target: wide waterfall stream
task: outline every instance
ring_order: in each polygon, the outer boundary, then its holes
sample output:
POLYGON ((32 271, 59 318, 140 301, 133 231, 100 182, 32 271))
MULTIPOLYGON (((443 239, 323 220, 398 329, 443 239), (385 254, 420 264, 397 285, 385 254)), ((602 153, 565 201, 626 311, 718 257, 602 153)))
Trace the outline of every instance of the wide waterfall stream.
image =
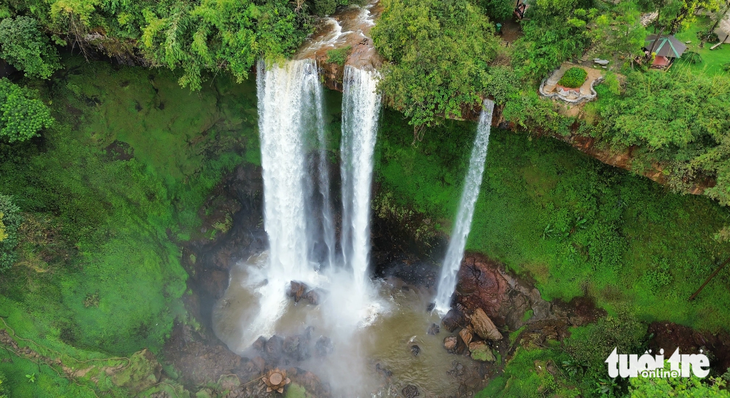
MULTIPOLYGON (((231 271, 229 287, 214 309, 214 328, 219 338, 241 356, 254 355, 250 349, 260 336, 301 336, 310 345, 316 340, 315 353, 297 354, 296 366, 312 371, 330 385, 334 396, 396 396, 409 384, 417 386, 428 396, 455 396, 460 384, 454 380, 456 374, 463 378, 466 371, 481 381, 482 375, 474 370, 478 365, 467 357, 450 355, 443 347, 444 334, 427 334, 428 328, 441 323, 438 314, 426 311, 435 292, 426 288, 408 287, 399 279, 371 280, 369 268, 371 201, 373 161, 381 102, 375 73, 348 66, 345 70, 340 148, 341 204, 333 203, 338 192, 330 192, 323 96, 315 61, 299 60, 280 64, 258 64, 257 83, 264 191, 264 226, 269 239, 269 250, 240 263, 231 271), (297 303, 287 297, 292 281, 302 282, 316 299, 302 299, 297 303), (338 213, 342 216, 339 229, 336 220, 338 213)), ((483 167, 486 148, 484 128, 480 127, 477 137, 479 164, 483 167)), ((472 186, 475 178, 470 171, 466 190, 479 192, 472 186)), ((459 222, 471 221, 470 213, 459 222)), ((278 367, 290 365, 285 359, 278 367)), ((463 251, 464 241, 456 245, 463 251)), ((472 209, 474 198, 467 199, 472 209)))

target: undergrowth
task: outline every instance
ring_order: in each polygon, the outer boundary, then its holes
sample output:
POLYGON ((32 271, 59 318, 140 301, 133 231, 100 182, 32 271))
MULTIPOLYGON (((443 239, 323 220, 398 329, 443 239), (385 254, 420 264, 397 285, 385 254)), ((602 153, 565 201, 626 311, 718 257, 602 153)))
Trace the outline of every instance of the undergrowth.
MULTIPOLYGON (((532 274, 544 298, 566 300, 587 294, 595 297, 597 304, 612 313, 624 304, 643 321, 667 320, 701 329, 717 330, 730 324, 730 292, 725 288, 730 281, 730 273, 724 272, 717 276, 693 302, 686 301, 721 261, 730 255, 730 245, 713 240, 713 236, 730 222, 730 211, 703 197, 670 193, 666 188, 647 179, 601 163, 556 140, 536 138, 497 129, 492 129, 481 194, 477 203, 467 249, 483 253, 504 263, 515 272, 532 274)), ((427 132, 423 141, 416 147, 411 146, 412 131, 397 113, 385 111, 377 147, 376 177, 382 192, 389 193, 397 205, 407 207, 439 221, 442 230, 449 233, 461 193, 476 125, 472 123, 449 121, 427 132)))

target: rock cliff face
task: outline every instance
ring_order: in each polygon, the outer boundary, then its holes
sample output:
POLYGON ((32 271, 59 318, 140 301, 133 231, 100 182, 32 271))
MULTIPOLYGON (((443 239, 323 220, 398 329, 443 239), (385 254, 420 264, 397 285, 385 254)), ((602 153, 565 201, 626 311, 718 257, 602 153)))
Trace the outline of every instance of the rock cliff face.
POLYGON ((315 32, 304 44, 294 57, 298 59, 315 59, 318 65, 326 87, 338 91, 344 90, 342 85, 345 64, 364 70, 378 70, 382 65, 383 61, 375 48, 369 32, 382 11, 379 0, 374 0, 364 7, 352 7, 342 10, 331 16, 321 20, 315 32), (330 60, 332 51, 346 53, 341 63, 330 60))

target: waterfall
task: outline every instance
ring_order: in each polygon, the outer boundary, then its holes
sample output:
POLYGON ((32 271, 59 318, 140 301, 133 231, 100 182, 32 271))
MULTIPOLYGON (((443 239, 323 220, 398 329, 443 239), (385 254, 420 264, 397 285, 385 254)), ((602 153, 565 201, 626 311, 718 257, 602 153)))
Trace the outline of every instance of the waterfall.
POLYGON ((460 267, 471 226, 475 206, 479 195, 485 161, 486 160, 494 103, 488 99, 484 101, 476 136, 470 158, 469 169, 467 173, 454 227, 442 268, 435 303, 435 308, 439 313, 444 314, 449 311, 451 298, 457 283, 457 275, 460 267))
POLYGON ((317 139, 317 144, 319 148, 318 155, 317 171, 320 197, 322 233, 325 244, 327 248, 326 257, 324 261, 329 267, 332 267, 336 258, 335 251, 336 247, 335 236, 334 218, 331 205, 330 186, 329 171, 327 157, 327 143, 325 134, 324 107, 323 89, 318 79, 307 79, 310 91, 313 93, 313 101, 312 108, 315 108, 317 139))
POLYGON ((341 242, 343 261, 352 268, 355 294, 362 294, 367 288, 370 241, 370 230, 369 226, 374 147, 381 104, 381 97, 376 90, 377 82, 375 73, 358 69, 350 66, 345 66, 341 150, 342 198, 343 206, 341 242))
MULTIPOLYGON (((317 207, 311 200, 313 188, 307 154, 312 142, 308 139, 313 121, 320 127, 322 116, 321 89, 315 63, 309 59, 266 66, 262 60, 257 66, 257 88, 261 152, 264 186, 264 225, 269 241, 269 252, 266 273, 266 282, 259 291, 261 298, 259 314, 249 327, 258 333, 267 333, 281 314, 285 305, 285 288, 291 280, 303 281, 311 286, 317 285, 318 276, 310 260, 313 242, 318 238, 310 236, 314 226, 323 218, 309 211, 317 207)), ((319 182, 328 184, 328 177, 320 177, 319 182)), ((324 202, 321 207, 324 213, 330 205, 324 202)), ((325 138, 323 131, 318 135, 321 141, 325 138)))

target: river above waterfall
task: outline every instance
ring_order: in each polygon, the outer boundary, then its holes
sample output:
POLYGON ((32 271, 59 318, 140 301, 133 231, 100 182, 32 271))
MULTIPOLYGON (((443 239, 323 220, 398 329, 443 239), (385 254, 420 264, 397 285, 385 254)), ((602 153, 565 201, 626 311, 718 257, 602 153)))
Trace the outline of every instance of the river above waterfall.
MULTIPOLYGON (((480 386, 491 365, 475 362, 467 356, 450 354, 443 347, 443 338, 452 334, 442 329, 438 334, 430 335, 426 332, 432 324, 440 324, 439 316, 426 310, 434 294, 434 290, 406 284, 398 278, 375 280, 376 300, 380 305, 379 313, 366 324, 362 324, 352 333, 344 333, 338 322, 323 314, 332 303, 328 302, 325 294, 321 303, 315 307, 302 299, 298 304, 289 299, 282 315, 273 327, 275 334, 283 337, 301 334, 310 326, 315 328, 311 331, 313 341, 325 336, 332 339, 332 353, 320 358, 313 351, 310 358, 291 364, 314 373, 331 386, 333 396, 342 397, 399 396, 407 385, 417 386, 421 396, 432 397, 463 396, 465 384, 474 387, 480 386)), ((257 299, 250 285, 263 263, 259 257, 254 257, 248 261, 239 263, 231 269, 229 288, 214 307, 213 324, 217 336, 239 355, 251 358, 258 354, 250 348, 251 338, 244 338, 248 319, 257 312, 257 299)))

